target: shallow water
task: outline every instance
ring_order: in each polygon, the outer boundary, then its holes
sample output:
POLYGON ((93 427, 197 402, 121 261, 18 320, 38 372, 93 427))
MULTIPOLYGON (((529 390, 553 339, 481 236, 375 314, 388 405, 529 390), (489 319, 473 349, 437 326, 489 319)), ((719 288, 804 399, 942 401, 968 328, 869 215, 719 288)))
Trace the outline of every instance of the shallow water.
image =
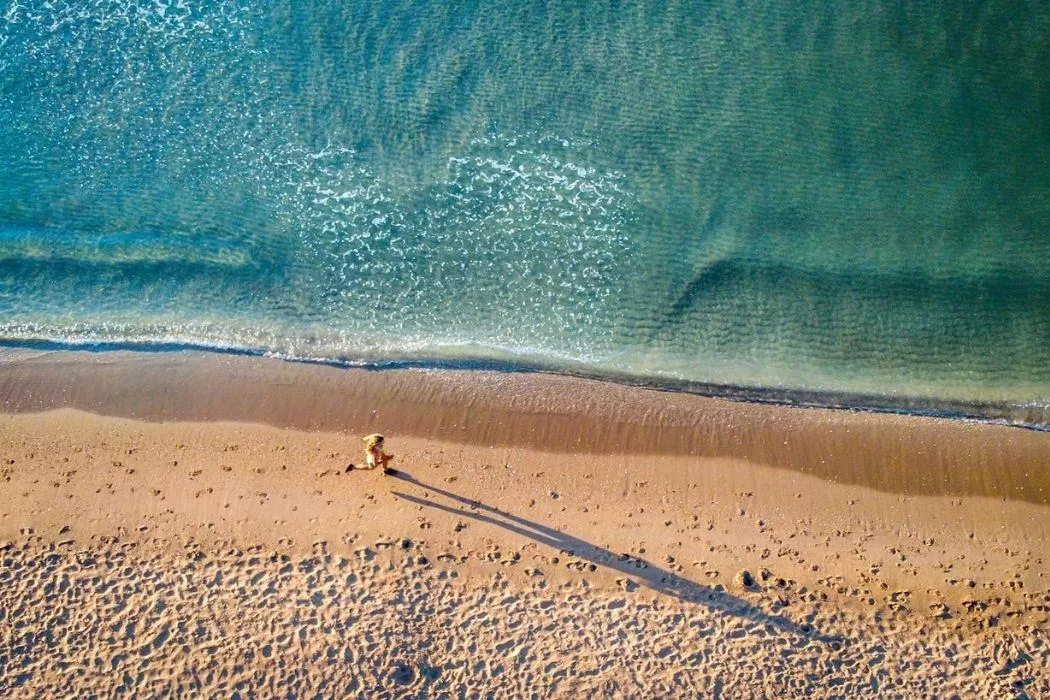
POLYGON ((1027 422, 1050 424, 1050 128, 1050 9, 1003 3, 857 3, 845 8, 803 1, 781 9, 757 9, 736 3, 306 2, 191 4, 10 2, 0 7, 0 332, 8 340, 184 344, 352 362, 471 358, 668 383, 686 382, 878 397, 881 405, 1006 404, 1027 422))

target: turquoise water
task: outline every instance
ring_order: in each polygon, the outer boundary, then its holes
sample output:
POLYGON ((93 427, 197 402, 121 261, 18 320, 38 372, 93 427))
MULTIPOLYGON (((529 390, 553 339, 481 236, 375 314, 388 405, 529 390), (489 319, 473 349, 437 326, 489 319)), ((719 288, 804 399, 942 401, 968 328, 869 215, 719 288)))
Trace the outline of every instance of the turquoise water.
POLYGON ((693 383, 859 397, 892 407, 1001 404, 1028 422, 1050 424, 1050 7, 1040 3, 793 2, 776 7, 734 2, 329 2, 217 3, 0 1, 0 338, 13 341, 185 344, 347 362, 486 360, 671 384, 693 383))

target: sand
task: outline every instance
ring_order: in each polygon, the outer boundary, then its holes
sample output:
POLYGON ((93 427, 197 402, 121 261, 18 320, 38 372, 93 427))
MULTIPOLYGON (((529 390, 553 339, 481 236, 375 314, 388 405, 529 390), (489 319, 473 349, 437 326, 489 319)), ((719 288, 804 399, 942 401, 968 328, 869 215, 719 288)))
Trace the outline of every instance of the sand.
POLYGON ((553 376, 413 370, 367 371, 295 364, 263 358, 193 354, 34 352, 6 349, 0 358, 0 694, 13 697, 51 695, 332 696, 556 697, 574 695, 689 697, 1050 697, 1049 435, 999 425, 730 402, 553 376), (359 435, 383 431, 399 475, 363 470, 359 435))

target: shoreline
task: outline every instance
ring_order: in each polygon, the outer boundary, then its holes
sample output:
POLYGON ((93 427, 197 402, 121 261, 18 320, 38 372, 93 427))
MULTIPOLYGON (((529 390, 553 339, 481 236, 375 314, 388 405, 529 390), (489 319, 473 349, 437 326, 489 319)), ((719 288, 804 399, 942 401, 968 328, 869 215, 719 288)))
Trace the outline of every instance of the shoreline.
POLYGON ((857 392, 739 385, 650 377, 621 372, 589 370, 582 365, 572 364, 560 367, 550 363, 468 356, 457 358, 403 358, 361 361, 286 356, 253 349, 178 342, 149 342, 135 343, 112 341, 65 342, 41 339, 0 339, 0 352, 34 351, 81 354, 208 355, 264 359, 347 370, 378 371, 440 371, 559 376, 574 379, 600 382, 626 387, 741 402, 793 407, 849 411, 969 421, 1008 426, 1050 433, 1050 408, 1042 404, 933 398, 906 394, 897 396, 857 392))
POLYGON ((1019 697, 1050 693, 1050 507, 1045 496, 1050 435, 983 423, 742 403, 555 376, 420 370, 346 370, 240 356, 34 353, 0 352, 0 584, 0 613, 12 624, 0 633, 0 688, 32 693, 80 690, 228 694, 254 686, 296 693, 469 694, 502 687, 515 696, 573 693, 760 696, 788 693, 910 698, 924 693, 1019 697), (361 434, 384 431, 398 476, 360 470, 361 434))
POLYGON ((264 357, 202 353, 48 352, 0 349, 0 413, 33 413, 65 407, 144 421, 225 421, 257 423, 302 430, 377 432, 485 446, 518 447, 561 453, 726 457, 897 494, 979 496, 1050 505, 1050 434, 999 424, 920 416, 746 402, 650 389, 562 375, 471 370, 362 369, 293 362, 264 357))

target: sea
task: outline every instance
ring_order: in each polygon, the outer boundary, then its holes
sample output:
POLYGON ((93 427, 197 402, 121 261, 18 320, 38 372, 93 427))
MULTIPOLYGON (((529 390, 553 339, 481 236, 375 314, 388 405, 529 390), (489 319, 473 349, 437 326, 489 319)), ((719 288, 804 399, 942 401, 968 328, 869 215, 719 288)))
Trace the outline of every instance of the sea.
POLYGON ((0 342, 6 345, 156 351, 200 349, 360 366, 478 367, 563 373, 748 399, 919 412, 1050 427, 1050 6, 1046 2, 869 0, 846 3, 655 0, 300 0, 193 2, 186 0, 0 0, 0 342))

